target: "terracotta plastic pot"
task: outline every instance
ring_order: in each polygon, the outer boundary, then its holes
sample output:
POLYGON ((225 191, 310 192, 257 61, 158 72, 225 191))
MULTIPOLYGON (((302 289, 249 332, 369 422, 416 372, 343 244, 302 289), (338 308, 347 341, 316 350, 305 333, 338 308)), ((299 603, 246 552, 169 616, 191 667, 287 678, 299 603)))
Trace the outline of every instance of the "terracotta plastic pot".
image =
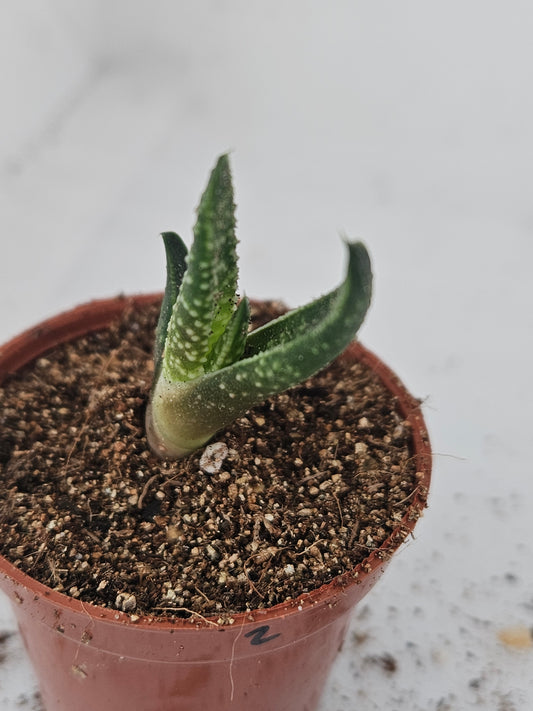
MULTIPOLYGON (((11 600, 25 645, 35 668, 46 711, 207 711, 312 711, 317 706, 329 669, 344 639, 351 609, 371 588, 383 572, 391 556, 413 528, 424 507, 430 480, 431 458, 428 437, 418 402, 410 396, 396 376, 361 344, 353 344, 342 357, 367 362, 397 399, 403 416, 412 423, 413 449, 420 481, 407 514, 391 538, 354 570, 287 604, 234 616, 234 624, 221 626, 214 620, 199 621, 144 618, 86 604, 54 591, 30 578, 0 556, 0 586, 11 600)), ((93 330, 102 329, 130 304, 155 302, 159 294, 92 302, 47 321, 17 337, 0 350, 0 380, 55 345, 93 330)))

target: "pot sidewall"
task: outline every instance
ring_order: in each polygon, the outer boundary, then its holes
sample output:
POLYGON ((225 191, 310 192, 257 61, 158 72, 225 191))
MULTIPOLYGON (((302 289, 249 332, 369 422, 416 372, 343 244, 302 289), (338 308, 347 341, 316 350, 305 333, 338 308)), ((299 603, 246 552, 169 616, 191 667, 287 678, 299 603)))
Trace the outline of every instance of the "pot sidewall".
MULTIPOLYGON (((426 428, 418 404, 388 367, 358 343, 349 348, 342 357, 366 361, 399 400, 399 407, 412 423, 415 458, 423 478, 406 517, 390 540, 355 569, 319 589, 286 604, 236 615, 231 625, 201 619, 183 620, 141 618, 79 602, 36 582, 0 556, 0 587, 9 597, 37 676, 47 711, 110 711, 123 706, 130 711, 180 711, 205 711, 206 705, 221 711, 273 711, 311 711, 318 703, 328 672, 343 641, 352 608, 378 580, 392 554, 413 528, 424 507, 430 478, 431 456, 426 428)), ((125 309, 134 305, 154 303, 161 298, 159 294, 92 302, 47 321, 15 338, 0 351, 0 379, 56 345, 105 326, 125 309)))

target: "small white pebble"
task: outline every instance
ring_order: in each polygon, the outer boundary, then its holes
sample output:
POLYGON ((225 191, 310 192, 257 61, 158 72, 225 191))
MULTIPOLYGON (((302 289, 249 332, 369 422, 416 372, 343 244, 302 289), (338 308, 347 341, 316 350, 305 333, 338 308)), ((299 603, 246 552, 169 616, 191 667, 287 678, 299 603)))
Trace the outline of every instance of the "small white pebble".
POLYGON ((220 558, 220 554, 218 552, 215 547, 214 547, 210 544, 209 543, 206 547, 206 552, 211 561, 216 561, 220 558))
POLYGON ((200 459, 200 467, 205 473, 212 474, 219 472, 225 459, 227 458, 229 451, 227 445, 223 442, 216 442, 206 446, 204 451, 200 459))
POLYGON ((115 602, 115 607, 120 610, 124 612, 132 612, 136 607, 136 600, 135 595, 125 592, 120 592, 117 596, 115 602))
POLYGON ((405 432, 405 428, 402 424, 398 424, 395 428, 392 435, 393 439, 398 439, 404 436, 405 432))

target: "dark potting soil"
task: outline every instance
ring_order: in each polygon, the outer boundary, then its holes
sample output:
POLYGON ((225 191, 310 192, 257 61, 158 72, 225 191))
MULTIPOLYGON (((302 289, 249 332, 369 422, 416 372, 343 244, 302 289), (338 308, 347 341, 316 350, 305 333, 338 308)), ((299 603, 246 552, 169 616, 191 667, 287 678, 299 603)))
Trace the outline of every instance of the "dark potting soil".
MULTIPOLYGON (((22 570, 52 588, 87 602, 140 615, 217 616, 222 623, 234 612, 274 605, 309 591, 354 568, 388 538, 406 512, 418 483, 410 445, 410 427, 381 383, 364 365, 336 362, 311 379, 253 409, 215 437, 214 445, 176 462, 158 460, 148 448, 144 432, 144 413, 153 370, 152 351, 158 308, 130 309, 113 327, 56 348, 8 379, 0 388, 0 552, 22 570)), ((255 313, 255 325, 280 313, 280 305, 272 302, 261 316, 255 313)))

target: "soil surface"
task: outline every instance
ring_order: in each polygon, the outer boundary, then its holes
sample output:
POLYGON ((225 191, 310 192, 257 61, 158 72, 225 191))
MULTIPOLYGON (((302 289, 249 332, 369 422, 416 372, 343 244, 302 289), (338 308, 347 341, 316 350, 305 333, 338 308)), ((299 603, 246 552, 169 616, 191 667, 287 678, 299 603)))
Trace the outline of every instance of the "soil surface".
MULTIPOLYGON (((77 599, 135 614, 189 616, 194 613, 222 618, 231 613, 274 605, 313 589, 356 566, 389 537, 405 513, 418 483, 410 443, 410 429, 379 380, 362 364, 348 365, 338 361, 296 388, 266 401, 214 437, 214 444, 178 462, 160 461, 149 451, 144 433, 144 413, 153 370, 152 353, 157 306, 128 312, 112 328, 55 348, 0 386, 0 553, 34 578, 77 599)), ((280 305, 272 302, 261 316, 254 314, 255 325, 282 311, 280 305)))

